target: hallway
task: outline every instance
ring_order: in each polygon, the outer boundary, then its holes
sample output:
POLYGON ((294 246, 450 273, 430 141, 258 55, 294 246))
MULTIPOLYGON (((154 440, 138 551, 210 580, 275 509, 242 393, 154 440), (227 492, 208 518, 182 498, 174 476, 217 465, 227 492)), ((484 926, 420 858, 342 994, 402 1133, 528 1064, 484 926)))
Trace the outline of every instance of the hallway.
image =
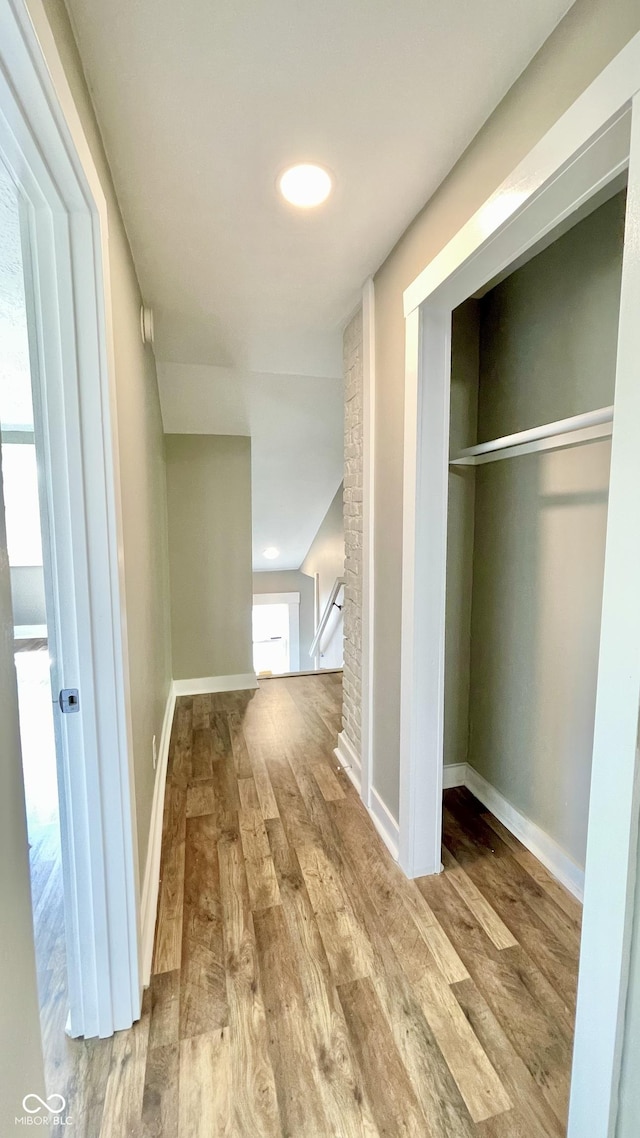
POLYGON ((143 1018, 131 1031, 91 1046, 82 1115, 71 1102, 76 1134, 99 1137, 250 1138, 275 1135, 326 1138, 359 1135, 416 1138, 562 1138, 567 1103, 580 917, 578 905, 466 791, 446 792, 444 875, 410 884, 393 864, 345 774, 336 770, 332 754, 340 713, 340 675, 263 681, 259 691, 179 699, 172 742, 164 821, 162 878, 152 986, 145 996, 143 1018))

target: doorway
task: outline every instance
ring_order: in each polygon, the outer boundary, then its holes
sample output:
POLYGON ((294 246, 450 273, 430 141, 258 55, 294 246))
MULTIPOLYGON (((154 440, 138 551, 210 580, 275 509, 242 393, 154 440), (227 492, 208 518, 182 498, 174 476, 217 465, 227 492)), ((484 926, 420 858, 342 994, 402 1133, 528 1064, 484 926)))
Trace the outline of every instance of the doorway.
MULTIPOLYGON (((35 682, 21 684, 26 699, 48 697, 43 674, 48 653, 54 682, 48 700, 56 746, 64 920, 56 921, 56 936, 65 935, 66 991, 56 1006, 69 1036, 107 1036, 137 1020, 141 1008, 139 913, 126 632, 123 626, 124 584, 113 369, 106 203, 42 7, 0 4, 0 156, 9 207, 19 219, 19 237, 14 237, 13 276, 22 280, 22 371, 31 378, 32 410, 9 405, 1 414, 9 483, 9 514, 23 513, 22 499, 37 467, 43 554, 17 552, 24 589, 11 580, 4 540, 5 510, 0 511, 0 623, 7 632, 0 645, 3 712, 3 788, 16 825, 6 826, 5 868, 20 886, 20 918, 12 929, 6 957, 21 974, 20 1007, 14 1006, 15 1026, 25 1043, 37 1032, 33 970, 33 921, 27 919, 27 843, 23 825, 24 792, 34 780, 22 767, 18 734, 19 713, 13 645, 16 625, 21 644, 42 653, 17 666, 35 682), (46 598, 46 637, 42 635, 42 581, 46 598), (19 494, 12 486, 12 472, 24 475, 19 494)), ((9 1094, 17 1116, 26 1088, 19 1073, 9 1094)), ((48 775, 49 794, 39 802, 51 819, 56 816, 48 775)), ((11 540, 29 544, 22 517, 11 540)), ((16 332, 6 340, 11 351, 20 338, 16 332)), ((22 713, 23 724, 32 717, 28 709, 22 713)))
POLYGON ((43 473, 37 447, 29 352, 27 308, 21 242, 19 197, 4 168, 0 165, 0 431, 2 483, 14 629, 14 657, 18 689, 20 742, 27 825, 32 908, 40 1015, 47 1084, 50 1088, 65 1045, 65 1028, 68 1012, 62 849, 48 626, 53 618, 45 603, 45 564, 50 565, 50 553, 46 547, 46 527, 42 527, 38 472, 43 473))
POLYGON ((300 592, 254 594, 252 616, 253 662, 257 678, 296 672, 300 669, 300 592))

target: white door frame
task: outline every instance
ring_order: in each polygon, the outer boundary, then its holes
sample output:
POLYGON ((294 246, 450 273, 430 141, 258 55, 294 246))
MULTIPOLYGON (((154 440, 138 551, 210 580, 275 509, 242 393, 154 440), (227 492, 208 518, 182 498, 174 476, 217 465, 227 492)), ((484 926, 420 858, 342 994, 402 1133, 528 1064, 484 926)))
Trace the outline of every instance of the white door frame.
POLYGON ((3 158, 24 200, 31 257, 24 267, 36 325, 36 338, 30 337, 36 401, 40 403, 52 555, 52 595, 58 641, 54 648, 60 686, 80 688, 80 714, 60 717, 61 808, 71 1035, 106 1036, 129 1026, 140 1015, 139 902, 125 608, 106 203, 41 0, 0 0, 0 141, 3 158))
POLYGON ((637 586, 637 567, 640 563, 640 515, 637 509, 637 488, 640 483, 640 378, 637 363, 640 353, 640 37, 638 33, 561 118, 520 165, 405 292, 406 342, 404 517, 401 694, 400 861, 409 876, 440 872, 443 753, 444 658, 451 313, 455 307, 520 259, 559 224, 628 166, 627 223, 623 266, 603 602, 578 999, 568 1138, 610 1138, 614 1133, 631 926, 638 826, 637 743, 640 696, 640 591, 637 586))

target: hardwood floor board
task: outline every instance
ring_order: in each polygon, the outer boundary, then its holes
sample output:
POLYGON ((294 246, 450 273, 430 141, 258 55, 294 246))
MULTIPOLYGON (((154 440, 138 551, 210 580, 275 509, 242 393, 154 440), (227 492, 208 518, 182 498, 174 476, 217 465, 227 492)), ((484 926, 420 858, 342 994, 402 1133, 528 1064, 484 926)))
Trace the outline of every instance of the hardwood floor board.
POLYGON ((317 1081, 315 1066, 309 1060, 311 1049, 301 983, 295 960, 293 947, 282 905, 253 914, 260 971, 260 981, 265 1004, 269 1049, 274 1075, 283 1134, 288 1138, 303 1135, 307 1138, 327 1138, 328 1126, 317 1081))
POLYGON ((312 769, 314 777, 320 789, 325 801, 333 801, 345 799, 345 794, 336 775, 331 768, 328 763, 319 761, 313 764, 312 769))
POLYGON ((212 750, 214 760, 222 758, 230 758, 234 757, 228 717, 226 712, 219 711, 210 716, 210 723, 212 750))
POLYGON ((176 1043, 179 1037, 179 1012, 180 974, 178 969, 168 972, 164 972, 153 976, 150 987, 150 1016, 149 1049, 161 1048, 176 1043))
POLYGON ((229 1033, 226 1028, 182 1040, 180 1044, 179 1064, 178 1123, 177 1138, 233 1138, 231 1103, 231 1062, 229 1033))
POLYGON ((202 780, 211 780, 213 773, 214 751, 213 734, 212 729, 208 726, 192 730, 192 768, 190 782, 196 782, 202 780))
POLYGON ((192 697, 192 728, 195 730, 208 728, 210 724, 210 706, 209 695, 196 695, 192 697))
POLYGON ((449 882, 442 875, 438 878, 420 878, 420 886, 467 966, 470 975, 560 1121, 565 1118, 571 1062, 572 1038, 563 1020, 537 998, 531 980, 536 971, 520 947, 497 950, 475 920, 449 882))
POLYGON ((241 809, 259 812, 261 817, 263 817, 260 803, 254 778, 252 776, 238 779, 238 787, 241 809))
POLYGON ((265 1010, 260 983, 257 954, 242 847, 240 840, 220 842, 218 849, 223 915, 224 940, 231 1047, 232 1107, 235 1131, 240 1138, 279 1138, 281 1130, 274 1075, 269 1053, 265 1010))
POLYGON ((187 781, 191 778, 192 718, 192 700, 188 697, 180 697, 176 702, 170 748, 168 771, 168 779, 179 785, 186 786, 187 781))
POLYGON ((397 930, 392 926, 388 931, 390 942, 421 1004, 423 1012, 474 1122, 478 1122, 509 1109, 513 1105, 455 998, 448 983, 437 968, 417 926, 407 931, 406 923, 397 930))
POLYGON ((240 711, 231 711, 227 714, 231 745, 237 779, 253 777, 253 770, 243 730, 243 719, 240 711))
POLYGON ((171 971, 180 967, 183 915, 185 848, 184 839, 167 845, 166 855, 161 863, 161 877, 159 895, 157 926, 153 970, 157 973, 171 971))
POLYGON ((209 779, 193 783, 187 787, 186 796, 186 817, 190 818, 213 814, 216 808, 215 790, 213 779, 209 779))
POLYGON ((150 997, 147 991, 144 998, 141 1018, 130 1030, 116 1033, 113 1039, 109 1072, 99 1134, 99 1138, 122 1138, 122 1135, 135 1134, 138 1128, 142 1110, 145 1074, 150 1024, 150 997))
POLYGON ((541 1095, 528 1069, 513 1047, 497 1019, 473 982, 469 980, 453 986, 452 991, 464 1014, 511 1099, 522 1118, 528 1138, 564 1138, 565 1129, 541 1095))
POLYGON ((288 929, 294 946, 317 1073, 317 1083, 331 1132, 348 1137, 378 1135, 352 1050, 343 1013, 316 918, 312 908, 298 860, 288 843, 280 820, 271 820, 268 824, 269 837, 288 929))
POLYGON ((185 936, 183 940, 180 976, 180 1019, 179 1034, 181 1040, 194 1036, 206 1034, 227 1026, 229 1017, 224 960, 218 947, 210 948, 185 936))
POLYGON ((280 818, 279 810, 266 764, 264 758, 259 749, 254 748, 250 763, 262 814, 265 820, 280 818))
POLYGON ((448 878, 487 935, 498 949, 512 947, 518 943, 515 937, 500 918, 491 905, 458 863, 449 850, 444 847, 442 853, 444 869, 448 878))
POLYGON ((169 1135, 177 1135, 178 1128, 179 1103, 178 1099, 179 1077, 179 1060, 180 1046, 177 1038, 173 1043, 169 1043, 149 1049, 146 1062, 140 1124, 139 1128, 129 1132, 141 1138, 165 1138, 169 1135))
POLYGON ((256 810, 241 810, 240 815, 240 828, 252 912, 280 904, 279 888, 261 813, 256 810))
POLYGON ((364 978, 338 987, 338 993, 373 1112, 380 1134, 403 1138, 414 1138, 419 1135, 429 1138, 436 1138, 429 1126, 400 1057, 371 980, 364 978))
POLYGON ((346 891, 340 881, 333 864, 322 848, 298 846, 296 852, 335 983, 341 983, 371 975, 374 969, 374 957, 370 943, 355 914, 346 891))

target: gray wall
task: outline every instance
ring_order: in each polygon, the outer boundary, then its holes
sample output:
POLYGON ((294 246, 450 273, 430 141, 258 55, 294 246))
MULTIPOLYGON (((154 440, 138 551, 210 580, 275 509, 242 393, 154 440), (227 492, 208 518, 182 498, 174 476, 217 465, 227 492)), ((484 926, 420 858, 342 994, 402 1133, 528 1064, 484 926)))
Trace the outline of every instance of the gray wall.
MULTIPOLYGON (((344 575, 345 554, 343 508, 343 487, 341 483, 335 495, 301 566, 301 571, 312 577, 318 572, 319 577, 320 617, 323 612, 336 578, 344 575)), ((341 667, 343 662, 343 639, 342 632, 343 622, 339 619, 336 611, 336 616, 330 618, 323 641, 320 668, 341 667)))
POLYGON ((299 612, 300 626, 300 669, 304 671, 312 669, 313 662, 309 655, 309 651, 314 635, 314 579, 299 570, 283 570, 279 571, 258 571, 253 573, 253 594, 289 592, 300 592, 300 608, 299 612))
POLYGON ((141 297, 136 273, 88 89, 64 4, 57 0, 43 2, 107 203, 119 454, 122 495, 123 547, 135 790, 140 871, 142 877, 146 858, 155 774, 152 763, 152 736, 160 737, 171 677, 166 511, 163 432, 153 351, 141 343, 139 320, 141 297))
POLYGON ((251 446, 249 438, 237 436, 167 435, 166 440, 173 678, 184 679, 251 673, 253 669, 251 620, 252 612, 251 446))
MULTIPOLYGON (((584 866, 595 704, 610 455, 609 441, 561 451, 529 455, 476 468, 469 762, 517 808, 549 834, 580 864, 584 866)), ((480 441, 610 404, 613 400, 624 219, 624 194, 618 194, 488 294, 480 304, 480 378, 478 413, 480 441)))
POLYGON ((640 27, 639 0, 577 0, 493 114, 435 194, 405 232, 375 276, 376 310, 375 564, 377 604, 374 623, 374 696, 373 785, 396 818, 399 797, 400 651, 402 551, 402 504, 405 326, 402 301, 403 291, 436 255, 640 27))
POLYGON ((11 590, 14 618, 14 625, 46 625, 46 615, 43 566, 12 566, 10 570, 11 590))

